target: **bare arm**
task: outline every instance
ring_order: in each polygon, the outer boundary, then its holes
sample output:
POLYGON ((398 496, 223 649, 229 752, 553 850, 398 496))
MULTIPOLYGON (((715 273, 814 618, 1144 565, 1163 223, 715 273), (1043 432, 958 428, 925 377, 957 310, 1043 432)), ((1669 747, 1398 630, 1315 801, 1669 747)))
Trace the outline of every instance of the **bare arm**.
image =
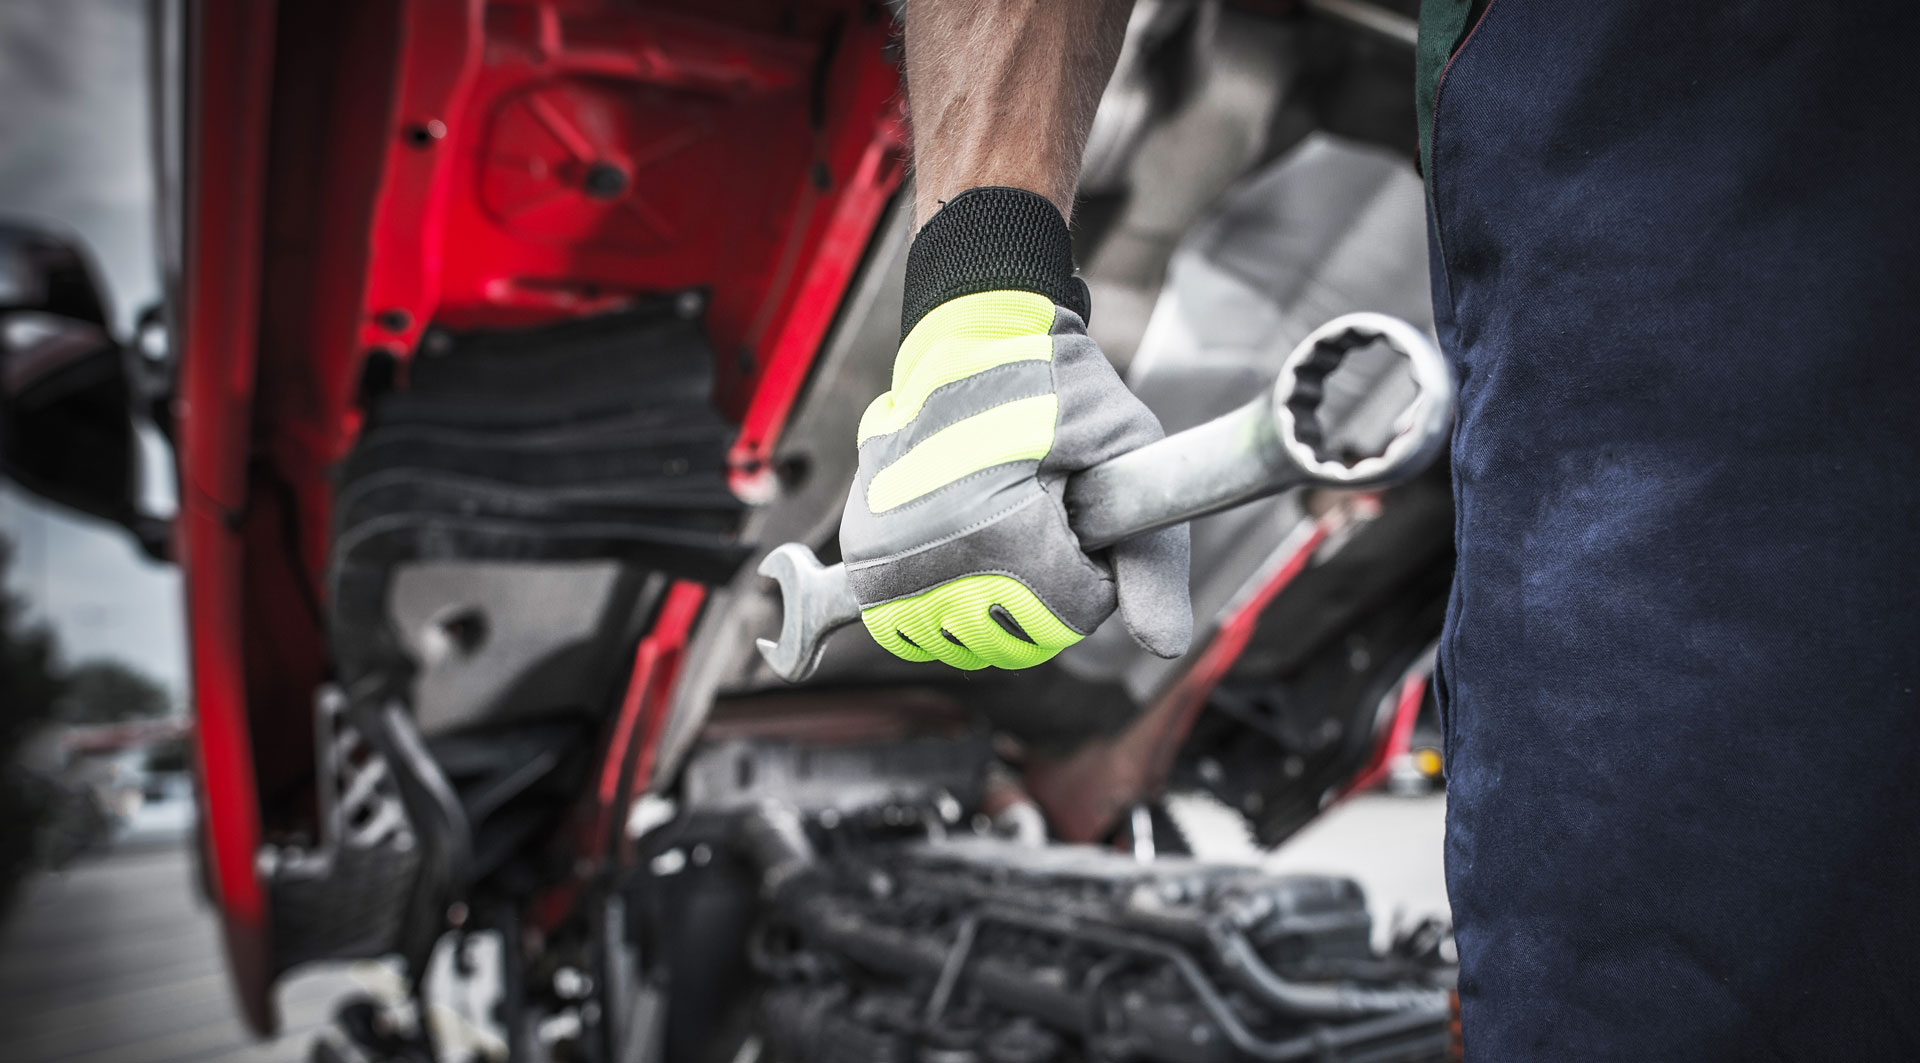
POLYGON ((1132 0, 910 0, 906 15, 905 52, 916 178, 915 223, 923 226, 945 200, 976 186, 1009 186, 1037 192, 1069 216, 1083 154, 1096 107, 1116 61, 1132 0))

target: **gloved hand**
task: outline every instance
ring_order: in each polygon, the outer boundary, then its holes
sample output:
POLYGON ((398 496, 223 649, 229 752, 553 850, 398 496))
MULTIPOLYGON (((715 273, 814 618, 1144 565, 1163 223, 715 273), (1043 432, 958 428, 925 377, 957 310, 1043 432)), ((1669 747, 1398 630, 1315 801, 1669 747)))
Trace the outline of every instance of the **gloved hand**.
POLYGON ((867 628, 881 645, 908 661, 940 660, 961 669, 1032 667, 1090 634, 1117 606, 1134 640, 1162 658, 1183 654, 1191 638, 1188 532, 1184 524, 1119 544, 1097 557, 1083 553, 1067 522, 1061 494, 1067 475, 1161 438, 1163 430, 1151 412, 1131 394, 1085 330, 1089 293, 1074 273, 1069 230, 1055 205, 1037 194, 1010 188, 974 188, 948 202, 918 233, 909 255, 902 339, 890 388, 867 408, 858 429, 859 467, 840 527, 842 555, 867 628))

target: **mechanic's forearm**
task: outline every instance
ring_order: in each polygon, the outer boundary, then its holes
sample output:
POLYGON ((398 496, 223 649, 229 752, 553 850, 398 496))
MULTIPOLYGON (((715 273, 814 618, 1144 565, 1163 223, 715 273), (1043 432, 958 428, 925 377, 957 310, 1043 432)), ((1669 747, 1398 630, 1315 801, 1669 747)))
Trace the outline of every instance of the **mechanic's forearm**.
POLYGON ((1132 0, 909 0, 906 13, 905 48, 916 184, 915 227, 929 220, 942 202, 971 187, 996 185, 1023 188, 1047 197, 1069 216, 1087 137, 1098 102, 1116 62, 1132 0))

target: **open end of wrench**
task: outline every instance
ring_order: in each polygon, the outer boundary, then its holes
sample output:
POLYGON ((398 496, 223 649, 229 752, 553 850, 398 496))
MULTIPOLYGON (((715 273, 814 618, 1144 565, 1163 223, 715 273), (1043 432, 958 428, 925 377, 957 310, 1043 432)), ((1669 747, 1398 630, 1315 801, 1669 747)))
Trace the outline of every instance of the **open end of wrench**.
POLYGON ((777 640, 756 639, 757 648, 775 674, 790 682, 798 682, 812 673, 818 665, 829 635, 859 618, 859 603, 853 596, 843 565, 822 566, 809 548, 799 543, 788 543, 774 549, 760 564, 756 571, 778 583, 782 600, 780 633, 777 640))
POLYGON ((1310 480, 1353 487, 1375 486, 1401 480, 1427 467, 1445 445, 1450 426, 1453 397, 1452 379, 1443 357, 1425 333, 1398 318, 1374 313, 1353 313, 1329 321, 1304 338, 1283 363, 1273 394, 1273 411, 1281 443, 1310 480), (1410 405, 1396 418, 1397 431, 1378 453, 1343 461, 1327 452, 1328 430, 1319 414, 1327 379, 1351 354, 1378 341, 1405 359, 1416 392, 1410 405))

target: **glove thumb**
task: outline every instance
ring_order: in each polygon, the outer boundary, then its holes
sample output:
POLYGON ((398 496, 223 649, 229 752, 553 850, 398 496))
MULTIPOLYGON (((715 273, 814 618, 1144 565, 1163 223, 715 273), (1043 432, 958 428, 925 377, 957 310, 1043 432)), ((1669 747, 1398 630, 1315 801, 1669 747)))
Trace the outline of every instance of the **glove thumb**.
POLYGON ((1182 524, 1122 542, 1110 548, 1120 614, 1132 638, 1146 650, 1162 658, 1177 658, 1188 650, 1194 628, 1189 588, 1190 540, 1188 525, 1182 524))

